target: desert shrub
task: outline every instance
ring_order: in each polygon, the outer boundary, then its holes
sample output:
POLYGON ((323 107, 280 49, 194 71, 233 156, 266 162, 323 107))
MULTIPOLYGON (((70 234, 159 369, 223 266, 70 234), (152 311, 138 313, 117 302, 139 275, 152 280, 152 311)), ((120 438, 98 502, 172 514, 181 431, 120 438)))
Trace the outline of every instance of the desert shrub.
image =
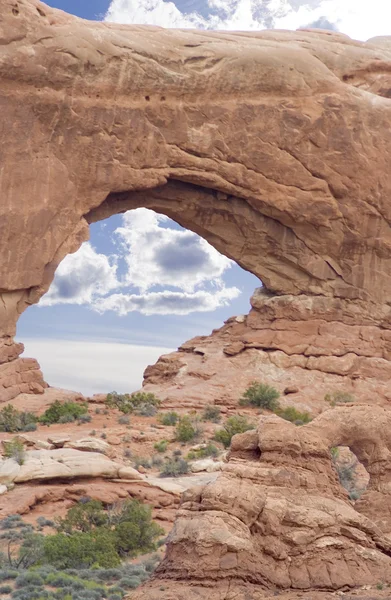
POLYGON ((26 533, 22 543, 19 547, 16 561, 13 563, 19 568, 29 568, 41 562, 44 556, 44 536, 38 533, 32 532, 26 533))
POLYGON ((149 417, 153 416, 157 413, 157 409, 155 405, 150 404, 146 403, 142 403, 138 407, 134 409, 135 414, 139 415, 140 416, 149 417))
POLYGON ((16 461, 20 465, 24 464, 25 458, 25 449, 22 441, 15 438, 12 441, 3 442, 4 450, 4 455, 6 458, 10 458, 16 461))
POLYGON ((130 424, 130 420, 129 416, 125 415, 121 415, 118 419, 118 423, 122 425, 128 425, 130 424))
POLYGON ((199 436, 201 432, 198 422, 190 417, 188 414, 180 418, 176 426, 175 433, 176 440, 185 443, 193 440, 199 436))
POLYGON ((137 456, 135 457, 134 458, 134 466, 137 470, 140 466, 142 467, 146 469, 147 469, 151 468, 151 464, 149 459, 147 457, 137 456))
POLYGON ((75 418, 71 415, 70 414, 66 415, 63 415, 59 418, 58 423, 61 424, 75 423, 75 418))
POLYGON ((68 535, 60 533, 45 538, 44 548, 46 561, 60 569, 73 568, 88 568, 95 564, 105 568, 115 567, 120 564, 120 558, 115 546, 115 537, 113 533, 104 528, 98 528, 88 533, 78 531, 68 535))
POLYGON ((35 422, 31 422, 27 424, 26 424, 24 428, 23 429, 24 432, 32 432, 37 430, 37 426, 35 422))
POLYGON ((255 381, 253 381, 243 394, 243 395, 239 402, 243 406, 252 405, 260 408, 275 411, 278 407, 278 399, 280 395, 278 391, 273 387, 266 384, 255 381))
POLYGON ((55 400, 40 418, 39 420, 42 424, 46 424, 48 425, 56 423, 72 422, 80 418, 81 416, 86 414, 88 410, 88 405, 86 402, 78 403, 72 401, 62 402, 55 400))
POLYGON ((166 460, 160 473, 160 477, 176 477, 188 473, 189 469, 189 466, 186 460, 178 457, 173 456, 166 460))
POLYGON ((229 447, 231 443, 232 437, 237 434, 246 432, 246 431, 254 429, 255 427, 252 423, 248 422, 247 418, 243 416, 235 415, 230 417, 226 420, 222 429, 216 431, 215 436, 215 440, 223 444, 225 448, 229 447))
POLYGON ((156 408, 160 405, 160 401, 153 393, 137 392, 130 394, 119 394, 114 391, 107 395, 106 403, 109 408, 116 408, 125 414, 129 414, 142 407, 151 406, 156 408))
MULTIPOLYGON (((108 569, 113 569, 120 564, 121 557, 130 556, 135 556, 140 553, 149 552, 156 549, 156 541, 164 532, 152 519, 151 508, 135 500, 129 500, 110 508, 108 512, 103 509, 103 505, 99 501, 90 500, 85 503, 72 507, 65 518, 57 520, 58 534, 44 538, 44 549, 46 561, 60 569, 85 569, 95 565, 108 569)), ((92 578, 90 574, 80 572, 80 576, 92 578)), ((110 575, 114 577, 116 573, 115 569, 110 575)), ((49 576, 53 585, 53 574, 49 576)))
POLYGON ((15 582, 15 586, 19 588, 24 587, 30 585, 39 586, 43 586, 45 582, 43 578, 37 573, 32 571, 30 572, 22 573, 16 578, 15 582))
POLYGON ((9 585, 3 585, 5 586, 0 586, 0 594, 11 594, 13 590, 13 587, 9 585))
POLYGON ((19 574, 18 571, 11 569, 1 569, 0 572, 0 582, 2 581, 13 580, 17 578, 19 574))
POLYGON ((157 455, 154 455, 151 460, 151 465, 154 467, 160 468, 163 464, 164 463, 163 458, 157 455))
POLYGON ((174 411, 170 411, 170 412, 163 413, 159 415, 158 419, 161 424, 167 426, 175 426, 179 418, 179 414, 174 411))
POLYGON ((108 596, 108 600, 122 600, 122 598, 123 596, 119 594, 111 594, 108 596))
POLYGON ((210 442, 206 446, 195 450, 192 450, 188 453, 187 458, 189 460, 195 460, 204 458, 209 457, 216 457, 219 455, 220 451, 215 445, 210 442))
POLYGON ((37 418, 34 414, 27 412, 23 412, 19 411, 10 405, 8 404, 0 410, 0 432, 15 433, 21 431, 29 431, 25 429, 32 424, 36 423, 37 418))
POLYGON ((278 416, 297 425, 300 425, 308 423, 312 420, 311 415, 307 412, 301 412, 292 406, 289 406, 285 408, 278 408, 274 411, 278 416))
POLYGON ((91 415, 87 414, 82 414, 78 419, 78 423, 82 424, 91 422, 92 418, 91 415))
POLYGON ((174 456, 181 456, 182 454, 182 450, 178 448, 174 450, 173 453, 174 456))
POLYGON ((100 439, 106 439, 107 437, 106 433, 102 432, 104 433, 101 433, 100 437, 102 438, 100 439))
POLYGON ((134 589, 138 587, 141 583, 140 579, 134 576, 132 577, 125 577, 120 580, 119 583, 120 586, 126 589, 134 589))
POLYGON ((334 392, 326 394, 324 398, 324 400, 334 407, 338 404, 342 404, 346 403, 355 402, 355 397, 352 395, 346 392, 340 391, 334 391, 334 392))
POLYGON ((160 440, 160 441, 155 443, 154 445, 154 449, 158 451, 159 453, 163 453, 166 452, 168 445, 168 441, 166 440, 160 440))
POLYGON ((132 457, 132 453, 130 449, 125 449, 124 452, 124 457, 126 458, 130 458, 132 457))
POLYGON ((213 405, 207 405, 204 410, 202 418, 204 421, 208 421, 216 423, 220 422, 221 418, 221 411, 220 407, 213 405))

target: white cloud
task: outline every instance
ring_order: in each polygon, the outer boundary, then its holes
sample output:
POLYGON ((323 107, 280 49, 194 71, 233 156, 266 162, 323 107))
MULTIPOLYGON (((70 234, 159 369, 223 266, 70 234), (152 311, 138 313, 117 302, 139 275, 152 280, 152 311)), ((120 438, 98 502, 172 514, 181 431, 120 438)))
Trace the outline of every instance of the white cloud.
POLYGON ((127 284, 139 288, 142 293, 155 286, 171 286, 187 292, 193 292, 197 287, 213 281, 215 286, 223 287, 222 275, 233 264, 231 260, 222 255, 203 239, 188 230, 180 230, 162 227, 170 219, 147 209, 141 208, 125 214, 123 218, 123 226, 116 230, 125 249, 125 258, 128 268, 126 279, 127 284))
POLYGON ((45 375, 45 379, 51 386, 69 389, 88 395, 95 393, 105 393, 115 390, 122 394, 134 391, 141 387, 143 375, 146 365, 155 363, 160 356, 173 351, 173 349, 162 347, 133 345, 114 343, 103 343, 65 340, 61 339, 38 339, 28 338, 23 340, 25 347, 24 356, 33 356, 37 358, 45 375))
POLYGON ((54 280, 48 292, 44 295, 39 304, 41 306, 50 306, 56 304, 88 304, 92 302, 94 297, 106 294, 119 286, 116 274, 117 268, 115 261, 116 257, 111 257, 111 261, 106 255, 97 253, 89 242, 85 242, 77 252, 66 256, 57 269, 54 280))
POLYGON ((199 12, 180 10, 181 0, 170 2, 163 0, 113 0, 106 16, 107 20, 123 23, 151 24, 166 27, 194 28, 207 29, 248 30, 261 29, 273 27, 277 28, 296 29, 322 19, 337 25, 338 29, 354 38, 364 40, 374 36, 391 34, 391 3, 387 0, 321 0, 202 0, 197 3, 199 12))
POLYGON ((118 254, 110 257, 100 254, 88 243, 83 244, 77 253, 67 256, 57 269, 54 281, 49 291, 40 302, 39 306, 51 306, 57 304, 73 304, 84 305, 101 314, 109 310, 121 315, 136 311, 145 315, 160 314, 186 315, 192 312, 208 312, 226 305, 241 293, 236 287, 226 288, 222 275, 235 263, 220 254, 204 240, 190 231, 172 228, 172 221, 147 209, 141 208, 124 214, 122 227, 115 229, 114 236, 119 239, 118 254), (120 279, 117 264, 122 257, 126 265, 126 273, 120 279), (174 288, 180 291, 173 291, 166 288, 174 288))
POLYGON ((181 315, 187 315, 193 312, 206 312, 215 310, 220 307, 227 305, 240 294, 240 290, 235 287, 224 288, 215 292, 199 291, 194 293, 163 291, 165 292, 153 292, 139 295, 133 294, 115 294, 105 298, 96 300, 94 304, 94 309, 101 313, 111 310, 120 315, 125 315, 131 312, 137 311, 145 315, 151 315, 155 314, 164 315, 172 314, 181 315))

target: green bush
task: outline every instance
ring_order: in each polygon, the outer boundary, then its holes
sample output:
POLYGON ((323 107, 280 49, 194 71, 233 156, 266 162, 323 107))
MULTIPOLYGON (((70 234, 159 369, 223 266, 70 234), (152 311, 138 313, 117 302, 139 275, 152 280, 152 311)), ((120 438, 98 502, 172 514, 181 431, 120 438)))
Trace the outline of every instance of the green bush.
POLYGON ((86 402, 80 403, 69 401, 63 403, 57 400, 55 400, 40 418, 39 420, 42 424, 51 425, 49 424, 71 422, 78 420, 82 415, 86 415, 88 411, 88 405, 86 402))
POLYGON ((60 569, 73 568, 88 568, 95 564, 106 568, 115 567, 121 563, 120 558, 116 549, 115 536, 112 531, 102 528, 98 528, 87 533, 77 531, 69 535, 63 533, 59 533, 45 538, 44 548, 46 561, 51 564, 60 569))
POLYGON ((247 418, 243 416, 236 416, 236 415, 228 418, 224 424, 223 428, 219 430, 215 433, 215 440, 223 444, 225 448, 229 447, 231 443, 232 437, 237 434, 246 432, 246 431, 254 429, 255 427, 252 423, 248 422, 247 418))
POLYGON ((168 441, 166 440, 162 440, 160 441, 155 443, 154 445, 154 449, 158 451, 160 453, 165 453, 167 450, 168 445, 168 441))
POLYGON ((336 406, 338 404, 342 404, 346 403, 355 402, 355 397, 352 395, 346 392, 340 391, 334 391, 334 392, 326 394, 324 398, 325 401, 329 403, 332 407, 336 406))
POLYGON ((312 420, 311 415, 307 412, 301 412, 292 406, 289 406, 285 408, 278 408, 274 411, 278 416, 297 425, 300 425, 308 423, 312 420))
POLYGON ((20 465, 24 464, 25 458, 25 450, 24 445, 22 441, 15 438, 10 441, 3 441, 4 451, 4 455, 6 458, 10 458, 16 461, 20 465))
POLYGON ((19 588, 24 587, 29 585, 42 586, 45 582, 43 578, 39 574, 32 572, 27 572, 20 575, 16 578, 15 582, 15 586, 19 588))
POLYGON ((160 405, 160 401, 153 393, 140 392, 136 392, 132 394, 119 394, 114 391, 107 395, 106 405, 111 408, 116 408, 125 414, 129 414, 137 410, 145 411, 148 406, 156 408, 160 405))
POLYGON ((274 411, 279 407, 278 400, 280 394, 274 387, 255 381, 253 381, 244 393, 239 402, 242 406, 252 405, 264 409, 274 411))
POLYGON ((37 417, 33 414, 29 412, 23 412, 19 411, 10 405, 8 404, 0 410, 0 432, 15 433, 21 431, 31 431, 31 429, 26 429, 26 427, 29 427, 37 422, 37 417))
POLYGON ((189 460, 193 460, 200 459, 208 457, 217 457, 220 452, 218 448, 210 442, 203 448, 201 448, 194 450, 192 450, 188 453, 187 458, 189 460))
POLYGON ((209 421, 215 423, 216 423, 220 422, 221 418, 221 410, 219 406, 213 405, 207 405, 204 410, 203 412, 202 419, 205 421, 209 421))
POLYGON ((102 526, 107 524, 107 515, 101 502, 97 500, 88 499, 86 502, 80 502, 68 510, 66 517, 62 518, 58 518, 55 520, 56 528, 59 532, 70 534, 77 532, 82 532, 84 533, 91 532, 94 528, 102 526))
POLYGON ((175 477, 189 473, 189 466, 186 460, 178 457, 173 456, 166 460, 160 473, 160 477, 175 477))
POLYGON ((175 437, 177 441, 186 443, 195 439, 200 435, 200 430, 199 425, 197 421, 192 419, 188 414, 180 418, 176 426, 175 437))
POLYGON ((179 414, 173 411, 169 412, 163 413, 159 415, 158 419, 161 424, 167 426, 175 426, 179 418, 179 414))
POLYGON ((87 414, 82 414, 78 419, 78 423, 81 424, 87 423, 91 422, 92 418, 91 415, 87 414))
POLYGON ((130 420, 129 416, 125 415, 121 415, 118 419, 118 423, 122 425, 128 425, 130 424, 130 420))

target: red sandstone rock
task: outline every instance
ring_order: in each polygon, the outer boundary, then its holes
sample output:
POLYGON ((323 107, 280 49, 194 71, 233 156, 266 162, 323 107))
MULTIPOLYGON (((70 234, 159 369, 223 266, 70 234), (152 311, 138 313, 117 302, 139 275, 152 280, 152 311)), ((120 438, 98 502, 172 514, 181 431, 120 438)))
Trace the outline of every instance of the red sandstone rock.
MULTIPOLYGON (((364 305, 340 299, 302 296, 272 296, 260 288, 252 295, 252 311, 238 322, 235 318, 229 319, 224 326, 210 335, 195 338, 182 345, 177 352, 161 357, 156 364, 147 368, 144 374, 143 390, 157 393, 164 401, 165 407, 197 407, 214 403, 233 407, 237 405, 242 393, 254 379, 273 385, 283 394, 288 390, 295 394, 294 401, 296 407, 316 414, 328 406, 324 396, 340 391, 347 392, 354 399, 371 403, 388 404, 391 400, 389 381, 391 377, 390 341, 387 309, 380 307, 370 315, 365 312, 364 305), (165 365, 177 364, 176 371, 165 370, 165 365)), ((281 403, 292 404, 292 399, 281 397, 281 403)))
POLYGON ((188 597, 218 600, 225 598, 261 598, 265 589, 328 590, 391 582, 391 520, 376 523, 369 517, 379 515, 379 506, 373 506, 371 515, 358 512, 369 494, 380 489, 383 503, 390 506, 391 472, 388 465, 391 447, 391 411, 380 407, 369 407, 364 405, 330 409, 306 426, 298 427, 275 416, 261 417, 257 431, 233 437, 229 461, 216 481, 185 492, 180 510, 170 537, 165 558, 159 567, 154 581, 143 590, 137 591, 134 596, 137 600, 154 599, 159 589, 161 600, 173 599, 174 579, 178 584, 178 591, 188 586, 188 597), (348 445, 365 466, 371 477, 368 491, 363 497, 363 502, 353 506, 339 482, 331 461, 330 448, 339 445, 348 445), (223 596, 222 591, 229 581, 229 594, 223 596), (379 460, 385 465, 378 469, 379 460))
MULTIPOLYGON (((261 278, 271 292, 306 296, 307 311, 312 312, 312 302, 323 296, 326 314, 336 315, 332 297, 350 299, 360 328, 364 318, 384 309, 383 329, 388 329, 391 292, 388 275, 391 247, 389 195, 391 188, 390 158, 391 144, 389 91, 391 55, 388 37, 361 43, 341 34, 307 30, 234 33, 169 30, 143 26, 127 26, 81 20, 33 0, 0 0, 1 90, 0 98, 2 119, 0 204, 0 401, 6 401, 21 392, 42 391, 44 384, 37 364, 18 358, 22 346, 12 343, 18 316, 48 289, 59 261, 88 238, 88 224, 128 209, 144 206, 165 214, 206 238, 219 250, 261 278)), ((342 327, 343 345, 337 344, 334 326, 323 334, 332 340, 330 355, 342 356, 331 372, 376 371, 380 379, 388 376, 379 354, 373 352, 371 340, 342 327), (353 354, 358 346, 374 357, 371 362, 345 358, 348 346, 353 354)), ((311 326, 285 332, 268 326, 253 343, 274 348, 285 344, 294 355, 308 351, 312 369, 327 371, 323 354, 313 358, 317 350, 311 326)), ((180 366, 173 360, 172 371, 180 366)))

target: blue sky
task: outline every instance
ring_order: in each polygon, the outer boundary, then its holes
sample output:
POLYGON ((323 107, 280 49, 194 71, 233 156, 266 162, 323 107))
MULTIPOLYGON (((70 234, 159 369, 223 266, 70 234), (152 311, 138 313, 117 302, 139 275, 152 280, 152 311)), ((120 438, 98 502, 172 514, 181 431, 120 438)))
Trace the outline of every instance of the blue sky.
MULTIPOLYGON (((53 285, 39 305, 30 307, 21 317, 18 328, 18 339, 26 344, 26 355, 35 356, 40 362, 47 380, 51 385, 73 389, 87 394, 115 390, 123 392, 140 388, 144 368, 155 361, 163 353, 174 349, 191 337, 208 334, 230 316, 249 312, 249 296, 260 283, 258 279, 219 254, 204 241, 171 221, 143 208, 90 226, 91 239, 76 254, 68 256, 59 267, 53 285)), ((390 33, 391 4, 388 0, 306 0, 127 0, 49 0, 47 4, 83 18, 99 20, 104 19, 122 23, 140 23, 174 27, 189 27, 231 29, 259 29, 272 27, 292 29, 308 25, 342 31, 359 40, 390 33)))

